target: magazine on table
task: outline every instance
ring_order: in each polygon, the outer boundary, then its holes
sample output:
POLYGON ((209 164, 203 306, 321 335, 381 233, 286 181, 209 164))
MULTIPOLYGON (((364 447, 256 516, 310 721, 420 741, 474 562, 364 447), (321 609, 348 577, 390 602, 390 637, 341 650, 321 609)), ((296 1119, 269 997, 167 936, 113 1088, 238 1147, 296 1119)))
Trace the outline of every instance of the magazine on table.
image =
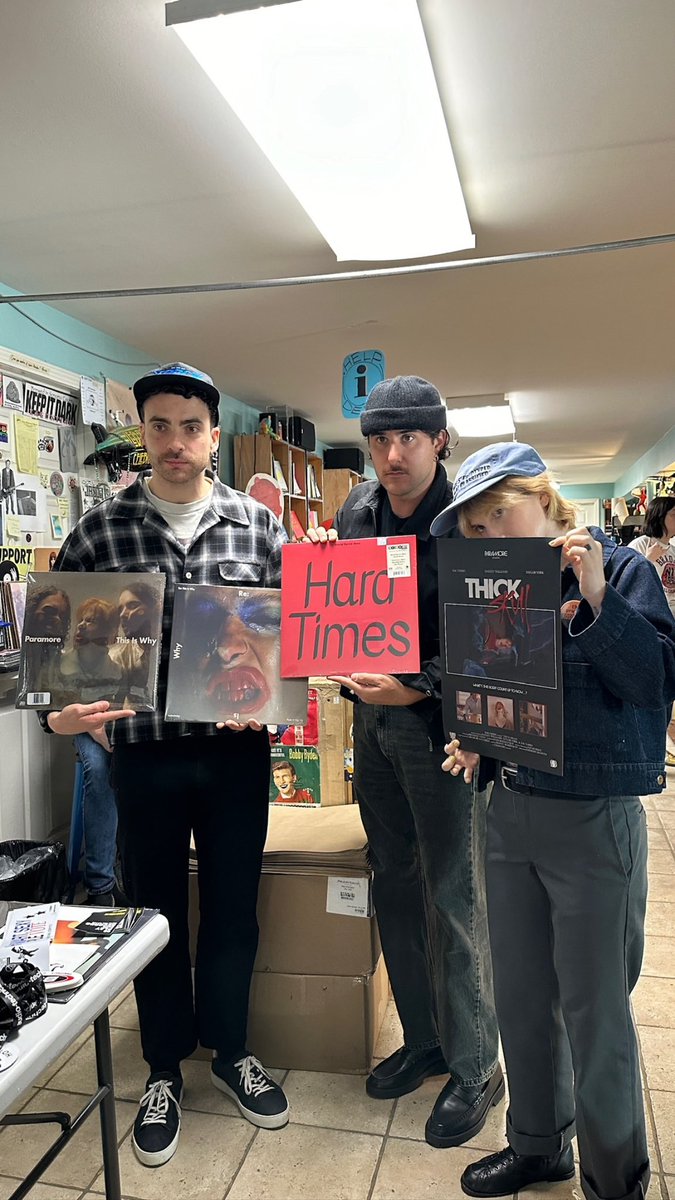
POLYGON ((160 658, 165 575, 161 573, 68 572, 28 573, 16 707, 58 710, 72 703, 88 703, 107 699, 112 706, 142 712, 154 711, 157 700, 157 678, 160 658))

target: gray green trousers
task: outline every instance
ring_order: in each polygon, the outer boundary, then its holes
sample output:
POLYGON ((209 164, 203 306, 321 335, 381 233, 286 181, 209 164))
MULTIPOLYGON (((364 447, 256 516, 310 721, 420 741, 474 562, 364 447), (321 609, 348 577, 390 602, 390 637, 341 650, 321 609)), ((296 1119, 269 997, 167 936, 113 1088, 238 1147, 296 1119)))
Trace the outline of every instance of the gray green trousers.
POLYGON ((486 882, 497 1013, 509 1081, 508 1141, 517 1154, 553 1156, 577 1133, 583 1192, 589 1200, 639 1199, 648 1185, 649 1173, 643 1102, 636 1037, 628 998, 638 979, 642 961, 647 884, 647 835, 645 814, 638 797, 555 798, 513 792, 496 782, 488 809, 486 882))

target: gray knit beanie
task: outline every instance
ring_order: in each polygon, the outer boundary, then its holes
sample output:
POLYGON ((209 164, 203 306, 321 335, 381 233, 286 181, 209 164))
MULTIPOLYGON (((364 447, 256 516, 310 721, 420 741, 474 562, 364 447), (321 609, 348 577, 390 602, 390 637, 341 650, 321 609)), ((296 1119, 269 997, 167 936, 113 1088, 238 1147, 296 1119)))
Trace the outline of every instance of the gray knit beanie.
POLYGON ((415 376, 397 376, 378 383, 371 391, 360 417, 361 431, 364 436, 389 430, 410 430, 417 429, 430 433, 446 428, 447 409, 437 388, 425 379, 415 376))

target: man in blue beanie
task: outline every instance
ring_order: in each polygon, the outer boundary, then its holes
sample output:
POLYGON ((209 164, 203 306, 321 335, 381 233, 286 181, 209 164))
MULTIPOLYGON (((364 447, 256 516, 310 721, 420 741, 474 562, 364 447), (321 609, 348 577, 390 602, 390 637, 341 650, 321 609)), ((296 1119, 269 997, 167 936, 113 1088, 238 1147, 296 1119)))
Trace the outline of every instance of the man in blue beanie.
POLYGON ((399 1097, 416 1089, 426 1077, 451 1072, 426 1125, 426 1141, 436 1147, 458 1146, 478 1134, 491 1108, 504 1096, 504 1081, 497 1060, 497 1030, 494 1009, 483 874, 486 794, 441 771, 445 738, 441 710, 439 622, 436 545, 430 534, 431 521, 451 502, 452 488, 440 461, 450 454, 446 408, 436 387, 419 376, 387 378, 372 389, 360 419, 378 481, 367 481, 354 488, 334 519, 335 534, 312 530, 311 541, 411 534, 417 538, 421 671, 416 674, 386 675, 354 674, 339 681, 353 693, 355 761, 353 783, 368 838, 374 874, 374 898, 385 958, 404 1034, 404 1045, 372 1070, 365 1087, 373 1098, 399 1097))

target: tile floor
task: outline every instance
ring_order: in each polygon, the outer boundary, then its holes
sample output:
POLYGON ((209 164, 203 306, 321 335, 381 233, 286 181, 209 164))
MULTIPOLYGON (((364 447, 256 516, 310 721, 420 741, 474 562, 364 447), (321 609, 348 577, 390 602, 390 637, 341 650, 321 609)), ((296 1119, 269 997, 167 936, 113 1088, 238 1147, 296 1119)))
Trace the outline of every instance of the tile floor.
MULTIPOLYGON (((183 1133, 174 1160, 159 1170, 146 1170, 136 1162, 130 1144, 130 1131, 146 1074, 140 1054, 134 998, 128 992, 117 1002, 111 1017, 118 1103, 117 1115, 124 1200, 386 1200, 460 1200, 459 1174, 476 1155, 503 1147, 504 1105, 493 1111, 482 1133, 470 1145, 447 1151, 432 1150, 424 1141, 424 1124, 442 1081, 429 1080, 416 1092, 397 1101, 372 1102, 365 1097, 362 1077, 294 1071, 277 1073, 290 1099, 292 1114, 290 1126, 275 1133, 255 1129, 237 1115, 233 1105, 209 1084, 207 1063, 187 1062, 183 1133)), ((653 1172, 651 1200, 675 1200, 675 771, 667 793, 647 800, 651 853, 647 949, 642 977, 633 997, 640 1038, 653 1172)), ((91 1119, 30 1195, 32 1200, 95 1200, 104 1193, 97 1120, 91 1119)), ((26 1099, 26 1110, 79 1108, 82 1094, 95 1085, 92 1036, 77 1041, 26 1099)), ((0 1200, 5 1200, 50 1136, 38 1127, 0 1132, 0 1200)), ((583 1200, 578 1181, 528 1190, 529 1199, 583 1200)), ((383 1058, 400 1044, 400 1026, 392 1003, 375 1050, 383 1058)))

